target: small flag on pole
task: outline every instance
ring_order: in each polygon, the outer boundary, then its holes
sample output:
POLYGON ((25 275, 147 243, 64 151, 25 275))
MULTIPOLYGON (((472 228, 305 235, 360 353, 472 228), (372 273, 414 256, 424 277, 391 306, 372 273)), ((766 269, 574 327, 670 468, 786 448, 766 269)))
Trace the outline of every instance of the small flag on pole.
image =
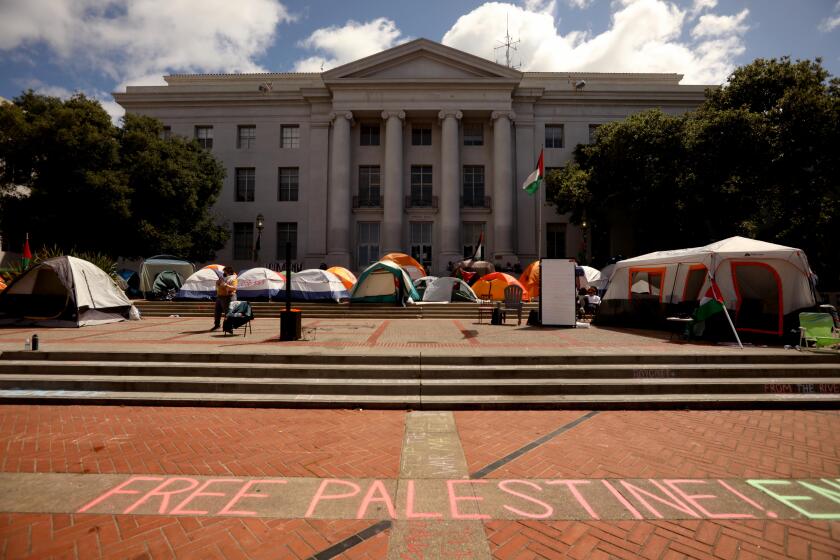
POLYGON ((27 232, 23 250, 22 265, 24 269, 28 268, 30 263, 32 259, 32 255, 29 243, 28 234, 27 232))
POLYGON ((711 316, 724 310, 724 300, 720 289, 712 277, 710 280, 710 286, 703 298, 701 298, 699 306, 695 313, 695 321, 703 321, 707 319, 711 316))
POLYGON ((539 190, 540 185, 544 177, 543 151, 541 150, 536 170, 531 173, 526 179, 522 186, 523 190, 532 195, 539 190))

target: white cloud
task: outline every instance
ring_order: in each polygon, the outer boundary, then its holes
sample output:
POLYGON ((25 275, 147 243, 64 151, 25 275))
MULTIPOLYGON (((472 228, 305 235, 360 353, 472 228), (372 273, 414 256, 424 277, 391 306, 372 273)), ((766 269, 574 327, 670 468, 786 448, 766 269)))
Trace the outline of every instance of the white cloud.
POLYGON ((690 15, 693 17, 705 10, 709 10, 713 9, 717 6, 718 0, 694 0, 692 7, 690 10, 690 15))
POLYGON ((691 33, 693 37, 717 37, 741 33, 743 33, 749 29, 744 22, 749 13, 749 9, 744 9, 739 14, 731 16, 720 16, 712 14, 705 14, 700 17, 698 22, 691 33))
POLYGON ((62 63, 97 68, 116 81, 125 82, 146 76, 158 76, 171 72, 231 72, 260 70, 253 60, 271 45, 277 24, 295 19, 278 0, 180 0, 28 0, 0 2, 0 50, 10 50, 24 45, 46 44, 62 63))
POLYGON ((373 54, 392 47, 407 40, 392 20, 381 17, 371 21, 362 23, 350 20, 343 27, 334 26, 318 29, 298 44, 302 47, 324 53, 299 60, 295 64, 295 72, 320 72, 373 54))
POLYGON ((579 9, 585 9, 589 7, 595 0, 566 0, 566 3, 571 7, 579 9))
MULTIPOLYGON (((745 29, 746 10, 736 16, 727 16, 728 27, 713 35, 696 36, 690 43, 684 40, 690 18, 686 12, 668 0, 617 0, 613 5, 612 22, 607 30, 594 35, 581 30, 571 30, 562 35, 558 30, 554 18, 548 14, 530 11, 518 6, 497 2, 486 3, 460 18, 444 36, 442 43, 492 60, 497 39, 505 35, 506 14, 512 36, 520 39, 518 54, 524 70, 540 71, 661 72, 684 73, 684 83, 720 84, 735 67, 735 58, 745 51, 742 36, 745 29)), ((714 6, 714 0, 696 0, 694 5, 707 10, 714 6)))
MULTIPOLYGON (((834 15, 832 16, 828 16, 821 21, 818 26, 819 31, 827 33, 832 31, 840 26, 840 15, 834 15)), ((838 0, 834 7, 833 12, 840 12, 840 0, 838 0)))

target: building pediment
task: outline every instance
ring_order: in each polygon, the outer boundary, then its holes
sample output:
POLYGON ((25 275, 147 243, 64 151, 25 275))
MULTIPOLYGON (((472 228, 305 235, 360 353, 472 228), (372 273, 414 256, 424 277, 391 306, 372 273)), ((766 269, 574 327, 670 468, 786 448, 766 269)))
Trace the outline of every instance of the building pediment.
POLYGON ((323 74, 324 82, 328 84, 386 81, 390 82, 401 81, 440 82, 461 81, 519 81, 524 76, 520 72, 461 51, 424 39, 418 39, 413 41, 330 70, 323 74))

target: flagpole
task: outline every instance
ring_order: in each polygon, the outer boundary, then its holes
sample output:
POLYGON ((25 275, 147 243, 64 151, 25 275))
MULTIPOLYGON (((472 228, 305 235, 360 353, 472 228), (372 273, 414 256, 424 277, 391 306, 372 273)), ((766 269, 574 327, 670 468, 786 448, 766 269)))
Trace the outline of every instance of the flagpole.
MULTIPOLYGON (((537 204, 538 215, 537 219, 538 223, 538 241, 537 260, 539 261, 541 258, 542 225, 542 215, 543 197, 544 185, 540 184, 540 192, 536 200, 537 204)), ((542 183, 545 183, 545 177, 542 178, 542 183)), ((544 145, 541 149, 541 153, 543 153, 544 145)), ((536 163, 539 165, 539 162, 536 163)))

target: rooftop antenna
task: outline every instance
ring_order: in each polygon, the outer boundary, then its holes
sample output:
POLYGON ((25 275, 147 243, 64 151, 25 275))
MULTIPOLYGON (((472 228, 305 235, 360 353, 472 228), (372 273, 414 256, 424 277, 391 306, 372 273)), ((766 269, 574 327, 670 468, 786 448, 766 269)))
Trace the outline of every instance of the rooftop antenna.
MULTIPOLYGON (((499 41, 498 46, 494 47, 494 53, 500 49, 505 48, 505 65, 510 68, 518 69, 521 65, 521 63, 514 65, 512 64, 511 51, 517 51, 518 49, 517 45, 521 42, 519 39, 513 41, 509 33, 509 15, 506 15, 506 33, 504 41, 499 41)), ((498 64, 498 57, 495 58, 498 64)))

